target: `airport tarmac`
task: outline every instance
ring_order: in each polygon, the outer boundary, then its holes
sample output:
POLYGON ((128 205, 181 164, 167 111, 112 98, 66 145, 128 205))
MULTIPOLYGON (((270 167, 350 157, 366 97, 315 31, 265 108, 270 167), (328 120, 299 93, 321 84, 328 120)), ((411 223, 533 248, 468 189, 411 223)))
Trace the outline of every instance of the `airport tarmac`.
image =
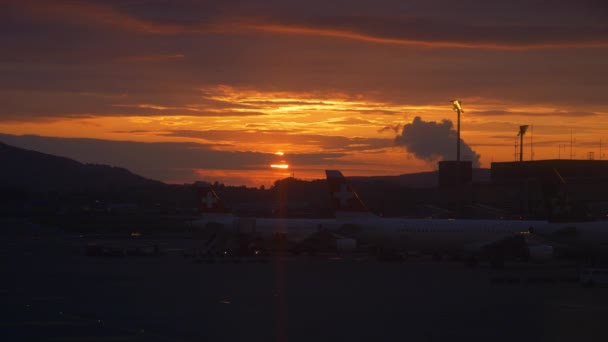
MULTIPOLYGON (((605 325, 608 314, 608 288, 583 288, 576 280, 579 269, 571 263, 529 264, 510 264, 507 270, 493 270, 484 265, 469 269, 459 262, 437 262, 424 258, 398 263, 381 263, 364 256, 328 257, 285 257, 269 258, 267 263, 244 261, 239 263, 231 262, 201 263, 181 256, 179 251, 197 241, 174 239, 156 241, 170 253, 156 257, 88 257, 84 255, 85 238, 53 236, 35 237, 8 237, 3 239, 1 296, 2 301, 0 333, 3 341, 45 340, 50 341, 377 341, 381 340, 434 341, 604 341, 608 339, 608 330, 605 325)), ((126 238, 112 243, 132 243, 126 238)))

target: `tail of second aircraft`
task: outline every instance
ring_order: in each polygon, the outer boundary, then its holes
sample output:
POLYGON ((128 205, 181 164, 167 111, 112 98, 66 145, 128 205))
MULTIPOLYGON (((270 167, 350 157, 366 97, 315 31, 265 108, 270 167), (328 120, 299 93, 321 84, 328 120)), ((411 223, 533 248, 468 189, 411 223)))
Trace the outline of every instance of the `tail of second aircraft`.
POLYGON ((588 220, 587 210, 583 203, 575 203, 571 201, 568 187, 566 182, 557 169, 552 168, 543 180, 541 184, 541 190, 543 194, 543 199, 545 206, 545 214, 549 221, 584 221, 588 220))
POLYGON ((326 176, 329 188, 331 198, 331 202, 337 216, 374 216, 365 205, 356 192, 347 181, 346 179, 339 170, 326 170, 326 176))

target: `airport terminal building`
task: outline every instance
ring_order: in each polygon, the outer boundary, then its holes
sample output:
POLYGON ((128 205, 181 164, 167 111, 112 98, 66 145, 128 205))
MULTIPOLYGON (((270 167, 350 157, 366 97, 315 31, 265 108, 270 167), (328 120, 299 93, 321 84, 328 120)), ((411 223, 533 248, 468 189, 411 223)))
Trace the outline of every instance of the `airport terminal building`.
POLYGON ((512 207, 517 207, 517 201, 523 214, 537 214, 548 204, 575 206, 571 203, 577 203, 578 208, 570 208, 574 211, 583 210, 593 216, 604 216, 608 209, 608 161, 600 160, 539 160, 537 161, 509 162, 496 162, 491 164, 491 182, 494 187, 505 189, 512 207), (560 201, 568 203, 545 203, 548 201, 560 201), (549 200, 547 196, 557 197, 549 200))
POLYGON ((438 182, 438 192, 428 202, 460 212, 467 217, 493 218, 497 217, 512 218, 523 217, 547 219, 561 205, 571 216, 579 218, 585 216, 598 219, 605 218, 608 213, 608 161, 600 160, 539 160, 537 161, 509 162, 495 162, 491 164, 490 177, 482 181, 478 177, 472 176, 471 162, 443 161, 439 163, 438 182))

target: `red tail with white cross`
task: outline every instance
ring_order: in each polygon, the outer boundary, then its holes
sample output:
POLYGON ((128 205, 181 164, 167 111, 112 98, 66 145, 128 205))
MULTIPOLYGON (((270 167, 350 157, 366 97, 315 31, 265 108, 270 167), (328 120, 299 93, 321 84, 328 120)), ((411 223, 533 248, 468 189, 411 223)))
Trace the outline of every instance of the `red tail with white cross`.
POLYGON ((326 176, 329 187, 330 194, 333 207, 336 212, 349 213, 371 213, 364 204, 352 187, 348 183, 345 178, 339 170, 326 170, 326 176))
POLYGON ((204 214, 205 213, 227 213, 229 212, 224 206, 222 202, 209 183, 197 182, 196 185, 198 190, 199 200, 199 211, 204 214))

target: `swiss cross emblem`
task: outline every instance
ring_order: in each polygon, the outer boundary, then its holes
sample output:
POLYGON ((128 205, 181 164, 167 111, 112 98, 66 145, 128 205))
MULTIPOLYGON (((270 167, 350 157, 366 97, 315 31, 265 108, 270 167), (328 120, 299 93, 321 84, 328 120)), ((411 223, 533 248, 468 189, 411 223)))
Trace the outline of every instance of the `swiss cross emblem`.
POLYGON ((215 198, 211 192, 207 192, 207 195, 201 199, 202 203, 205 204, 208 209, 214 208, 213 207, 216 202, 217 204, 217 199, 215 198))
POLYGON ((333 196, 340 201, 340 205, 343 207, 347 207, 348 201, 354 197, 353 193, 350 191, 348 191, 346 184, 341 184, 340 187, 340 191, 336 192, 334 192, 333 196))

